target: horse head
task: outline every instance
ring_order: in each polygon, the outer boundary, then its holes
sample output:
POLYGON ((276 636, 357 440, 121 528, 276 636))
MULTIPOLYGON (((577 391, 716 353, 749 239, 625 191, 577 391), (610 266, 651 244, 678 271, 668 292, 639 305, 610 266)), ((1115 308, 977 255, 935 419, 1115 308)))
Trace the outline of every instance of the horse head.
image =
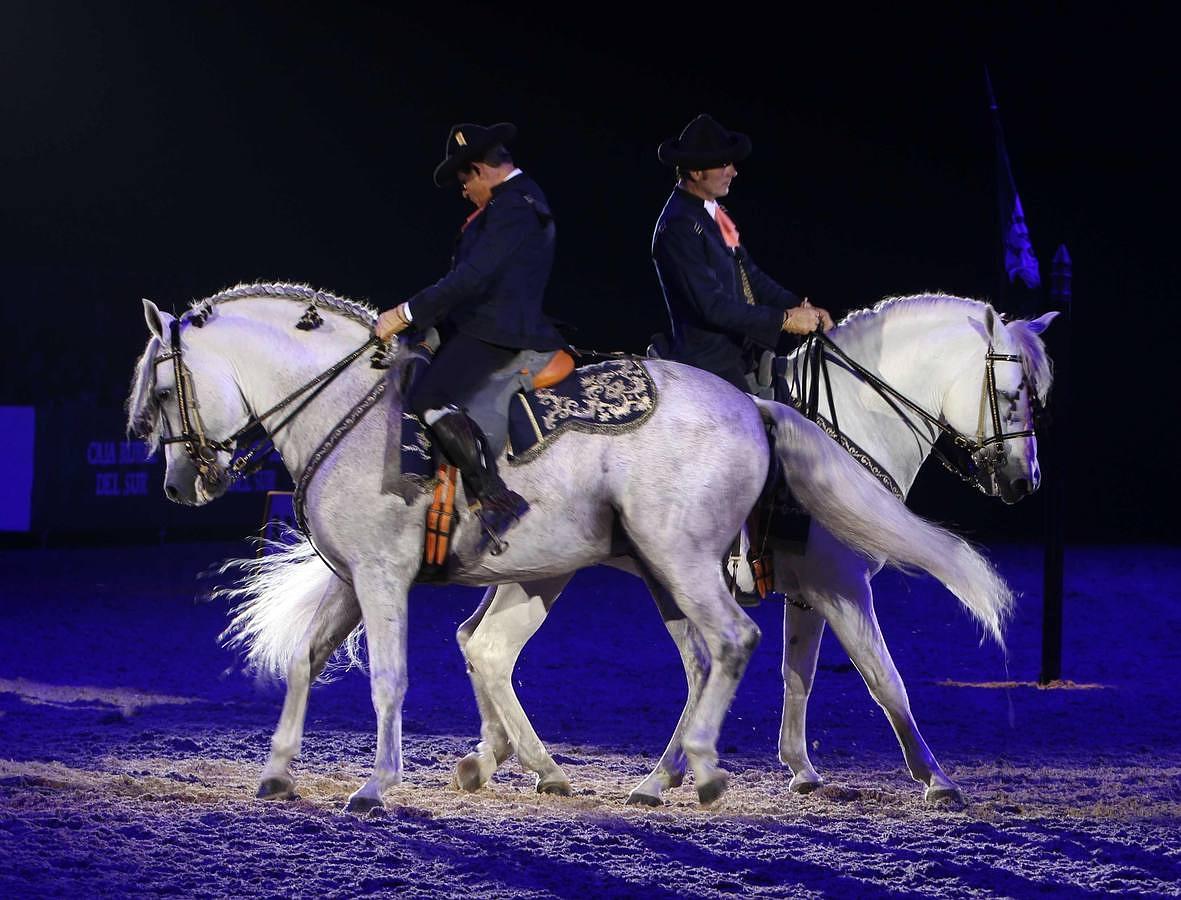
POLYGON ((1046 400, 1050 384, 1050 367, 1040 337, 1058 312, 1049 312, 1034 320, 1004 321, 986 304, 982 318, 969 317, 968 322, 978 342, 967 351, 962 372, 954 381, 943 403, 944 418, 953 429, 972 440, 970 450, 975 480, 985 493, 1012 504, 1038 490, 1041 476, 1037 455, 1036 420, 1046 400))
POLYGON ((232 434, 250 416, 228 361, 193 339, 193 331, 204 325, 207 314, 187 314, 178 319, 160 310, 152 301, 144 299, 145 319, 152 336, 139 363, 129 407, 129 430, 148 441, 152 447, 164 443, 166 468, 164 486, 168 499, 186 505, 202 505, 224 494, 230 483, 228 469, 234 447, 216 437, 232 434))

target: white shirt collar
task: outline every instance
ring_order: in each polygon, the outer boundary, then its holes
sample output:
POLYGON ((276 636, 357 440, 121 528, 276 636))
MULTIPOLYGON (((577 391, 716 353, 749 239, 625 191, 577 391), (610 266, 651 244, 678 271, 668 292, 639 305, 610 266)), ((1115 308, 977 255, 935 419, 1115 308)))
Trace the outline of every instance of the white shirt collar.
POLYGON ((504 181, 507 181, 518 175, 523 174, 522 170, 519 168, 515 168, 505 177, 504 181))
POLYGON ((718 202, 715 200, 705 200, 703 203, 706 210, 715 221, 718 207, 718 202))

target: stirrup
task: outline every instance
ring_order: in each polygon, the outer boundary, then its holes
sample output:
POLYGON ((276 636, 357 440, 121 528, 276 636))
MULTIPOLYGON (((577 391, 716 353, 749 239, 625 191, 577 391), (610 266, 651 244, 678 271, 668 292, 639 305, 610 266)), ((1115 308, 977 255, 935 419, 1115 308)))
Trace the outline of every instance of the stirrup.
POLYGON ((481 552, 486 545, 491 545, 491 555, 500 556, 510 545, 502 537, 520 521, 529 508, 527 501, 505 488, 502 495, 480 500, 468 507, 482 527, 484 538, 477 547, 481 552))

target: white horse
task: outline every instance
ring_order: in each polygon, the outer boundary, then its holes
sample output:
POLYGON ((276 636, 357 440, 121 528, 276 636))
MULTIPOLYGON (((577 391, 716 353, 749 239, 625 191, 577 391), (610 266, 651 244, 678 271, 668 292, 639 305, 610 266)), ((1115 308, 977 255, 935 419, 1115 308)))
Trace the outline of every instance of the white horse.
MULTIPOLYGON (((974 449, 971 479, 982 490, 1011 503, 1036 490, 1040 482, 1033 425, 1034 409, 1045 402, 1051 383, 1050 363, 1039 336, 1056 314, 1004 323, 987 304, 943 294, 886 299, 874 308, 852 313, 830 335, 829 389, 817 384, 818 410, 828 426, 836 421, 843 441, 901 495, 907 493, 940 432, 959 435, 965 460, 974 449)), ((825 622, 830 623, 872 695, 889 717, 912 777, 923 785, 927 801, 962 803, 960 790, 941 768, 916 727, 904 685, 877 626, 870 581, 886 561, 855 551, 818 521, 813 522, 803 554, 795 544, 769 539, 775 558, 776 588, 791 599, 785 607, 783 665, 784 695, 778 756, 794 773, 789 787, 804 794, 824 783, 808 757, 805 718, 825 622)), ((459 784, 474 791, 484 784, 523 734, 533 734, 511 689, 511 672, 522 647, 539 626, 569 579, 565 577, 489 590, 475 614, 459 629, 458 640, 474 671, 499 673, 500 683, 491 688, 473 674, 483 720, 481 745, 460 764, 459 784)), ((630 795, 629 802, 656 806, 664 790, 681 784, 687 767, 682 737, 711 669, 707 649, 696 629, 659 584, 646 577, 685 666, 690 695, 670 743, 650 775, 630 795)), ((1006 607, 964 602, 967 609, 1000 645, 1006 607)), ((781 444, 790 447, 799 421, 779 404, 759 403, 779 423, 781 444)), ((807 376, 799 353, 787 359, 786 374, 797 391, 807 376)), ((841 491, 835 467, 825 485, 841 491)))
MULTIPOLYGON (((371 777, 350 797, 348 809, 361 812, 381 805, 382 789, 401 782, 401 709, 406 687, 406 596, 421 563, 427 495, 410 503, 380 491, 388 416, 402 417, 398 381, 357 362, 370 346, 374 312, 366 306, 294 285, 242 285, 202 301, 178 321, 145 300, 145 316, 152 335, 140 360, 128 404, 130 430, 166 447, 165 493, 176 502, 197 505, 221 496, 234 476, 233 444, 260 422, 305 494, 310 541, 259 566, 232 629, 250 646, 253 662, 282 668, 289 687, 258 793, 265 797, 288 796, 295 787, 289 764, 299 751, 309 687, 337 647, 364 622, 377 727, 376 759, 371 777)), ((771 453, 758 409, 740 391, 705 373, 672 363, 645 362, 660 401, 643 425, 615 435, 567 433, 530 464, 504 468, 505 479, 532 507, 499 556, 475 553, 480 528, 460 501, 452 584, 555 583, 581 568, 621 555, 612 534, 621 535, 645 578, 668 596, 690 623, 709 662, 677 737, 704 805, 716 800, 727 787, 715 750, 721 723, 760 632, 725 590, 721 560, 765 482, 771 453)), ((775 450, 791 488, 818 523, 867 556, 929 571, 970 606, 988 613, 995 628, 1011 601, 1011 592, 984 559, 961 539, 911 514, 809 421, 782 405, 773 410, 778 440, 775 450)), ((466 645, 477 699, 486 722, 525 720, 494 647, 481 654, 478 632, 466 645)), ((538 790, 567 793, 568 780, 529 728, 507 732, 522 765, 538 774, 538 790)), ((535 604, 495 613, 497 619, 536 616, 535 604)))

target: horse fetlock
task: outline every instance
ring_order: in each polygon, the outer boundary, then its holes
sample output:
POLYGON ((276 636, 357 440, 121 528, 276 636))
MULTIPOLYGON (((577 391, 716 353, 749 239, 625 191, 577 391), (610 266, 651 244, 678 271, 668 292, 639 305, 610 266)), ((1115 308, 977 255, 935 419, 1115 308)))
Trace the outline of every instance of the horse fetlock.
POLYGON ((717 765, 718 759, 718 739, 717 730, 698 726, 698 728, 686 731, 680 742, 680 749, 684 752, 686 760, 692 768, 695 775, 700 765, 717 765))

